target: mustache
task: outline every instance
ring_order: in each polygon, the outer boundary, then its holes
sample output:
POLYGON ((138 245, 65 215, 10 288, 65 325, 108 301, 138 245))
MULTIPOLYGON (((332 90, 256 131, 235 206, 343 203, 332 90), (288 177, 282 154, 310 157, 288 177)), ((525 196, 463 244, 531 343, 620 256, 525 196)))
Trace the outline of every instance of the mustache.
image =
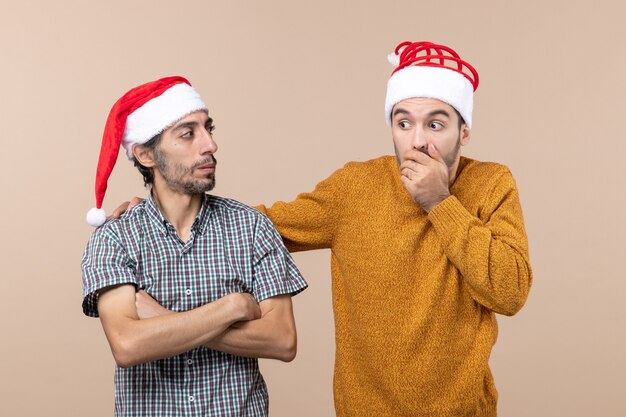
POLYGON ((191 168, 192 170, 203 166, 210 165, 214 165, 218 164, 216 158, 212 155, 210 155, 210 156, 204 159, 193 164, 191 168))

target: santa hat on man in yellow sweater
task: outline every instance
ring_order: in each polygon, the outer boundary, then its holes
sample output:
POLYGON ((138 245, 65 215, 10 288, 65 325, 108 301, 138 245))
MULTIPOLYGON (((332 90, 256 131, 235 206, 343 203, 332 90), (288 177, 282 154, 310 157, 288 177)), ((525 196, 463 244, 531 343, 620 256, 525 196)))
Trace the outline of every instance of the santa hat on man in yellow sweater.
POLYGON ((393 53, 388 56, 389 62, 396 67, 388 81, 385 105, 385 116, 387 124, 391 126, 391 115, 394 105, 403 100, 417 97, 438 99, 455 108, 463 118, 468 127, 472 127, 473 95, 479 84, 479 76, 474 67, 462 59, 453 49, 446 46, 425 41, 415 42, 406 41, 399 44, 393 53))

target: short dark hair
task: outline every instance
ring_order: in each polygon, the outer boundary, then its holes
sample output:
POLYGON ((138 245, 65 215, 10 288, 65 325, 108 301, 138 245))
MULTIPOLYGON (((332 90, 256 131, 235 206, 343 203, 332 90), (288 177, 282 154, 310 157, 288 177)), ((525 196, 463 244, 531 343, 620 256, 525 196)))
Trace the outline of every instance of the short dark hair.
MULTIPOLYGON (((154 175, 153 168, 149 168, 144 166, 134 157, 133 158, 134 165, 143 176, 144 186, 148 186, 153 184, 154 180, 154 175)), ((154 152, 160 142, 162 134, 160 133, 153 137, 147 142, 141 145, 149 150, 154 152)))
POLYGON ((460 130, 463 124, 465 124, 464 118, 461 115, 457 109, 453 107, 454 110, 458 118, 458 129, 460 130))

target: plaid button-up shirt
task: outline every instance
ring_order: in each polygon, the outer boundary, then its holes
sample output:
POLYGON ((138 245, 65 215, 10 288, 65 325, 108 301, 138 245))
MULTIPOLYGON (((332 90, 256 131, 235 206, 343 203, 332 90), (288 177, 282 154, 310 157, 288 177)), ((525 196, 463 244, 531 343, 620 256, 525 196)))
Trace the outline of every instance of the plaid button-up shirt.
MULTIPOLYGON (((83 311, 88 316, 97 317, 98 290, 111 285, 131 284, 147 292, 166 308, 177 312, 189 310, 216 300, 232 292, 249 292, 259 301, 281 294, 297 294, 307 286, 271 222, 258 211, 229 199, 206 195, 201 210, 194 221, 188 242, 181 242, 173 226, 163 217, 151 197, 126 213, 119 220, 109 221, 92 234, 82 259, 83 283, 83 311)), ((183 354, 126 368, 115 367, 115 416, 266 416, 268 411, 268 393, 256 359, 237 356, 203 347, 199 347, 183 354)))

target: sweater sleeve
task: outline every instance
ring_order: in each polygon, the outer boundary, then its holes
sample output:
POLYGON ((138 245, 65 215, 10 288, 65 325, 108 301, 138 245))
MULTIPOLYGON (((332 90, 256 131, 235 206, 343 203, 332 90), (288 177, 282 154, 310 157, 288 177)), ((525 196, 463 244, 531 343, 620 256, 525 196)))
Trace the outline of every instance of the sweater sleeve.
POLYGON ((512 174, 507 170, 496 178, 490 192, 486 195, 479 213, 480 219, 469 212, 455 196, 450 196, 434 208, 428 215, 441 242, 445 254, 461 273, 465 284, 474 300, 489 309, 501 314, 512 315, 519 311, 525 302, 532 282, 532 273, 529 260, 527 239, 518 192, 512 174))
POLYGON ((325 180, 319 183, 312 192, 298 194, 297 198, 290 202, 278 201, 269 208, 263 205, 254 207, 268 216, 282 237, 287 248, 291 252, 326 248, 330 248, 334 237, 337 225, 341 217, 346 176, 345 169, 340 169, 325 180))

